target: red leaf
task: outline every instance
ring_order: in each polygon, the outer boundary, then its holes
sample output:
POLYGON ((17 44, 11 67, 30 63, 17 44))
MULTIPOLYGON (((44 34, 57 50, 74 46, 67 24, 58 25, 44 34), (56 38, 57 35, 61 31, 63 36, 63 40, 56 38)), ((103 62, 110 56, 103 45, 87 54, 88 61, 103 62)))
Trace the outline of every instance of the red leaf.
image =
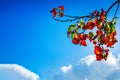
POLYGON ((96 24, 98 22, 98 18, 96 18, 98 17, 94 18, 94 23, 96 24))
POLYGON ((102 9, 100 10, 102 11, 100 15, 100 20, 104 20, 105 18, 106 12, 102 9))
POLYGON ((92 15, 96 15, 97 14, 97 10, 95 10, 92 14, 92 15))
POLYGON ((85 30, 87 29, 87 26, 83 26, 82 29, 85 30))
POLYGON ((103 40, 103 41, 105 44, 109 41, 108 37, 105 37, 103 40))
POLYGON ((97 54, 96 56, 96 60, 99 61, 103 60, 102 59, 102 54, 97 54))
POLYGON ((82 34, 78 34, 78 37, 81 41, 83 39, 83 35, 82 34))
POLYGON ((91 25, 87 27, 89 28, 87 29, 91 30, 95 27, 92 25, 91 25))
POLYGON ((101 30, 97 30, 96 33, 97 35, 101 35, 102 33, 102 31, 101 30))
POLYGON ((63 17, 64 15, 64 13, 62 12, 60 12, 60 17, 63 17))
POLYGON ((72 39, 73 44, 79 44, 79 39, 75 38, 72 39))
POLYGON ((93 43, 94 45, 98 43, 94 40, 93 43))
POLYGON ((80 40, 86 40, 86 37, 88 36, 81 34, 79 34, 78 37, 80 40))
POLYGON ((110 33, 112 34, 109 34, 109 38, 112 39, 114 38, 114 34, 110 33))
POLYGON ((59 9, 63 11, 64 11, 64 6, 59 6, 59 9))
POLYGON ((89 35, 87 34, 84 35, 86 36, 84 37, 89 38, 89 35))
POLYGON ((116 31, 116 29, 113 33, 115 37, 117 33, 116 31))
POLYGON ((92 42, 92 37, 89 37, 89 41, 92 42))
POLYGON ((86 25, 87 29, 92 30, 94 27, 95 25, 96 24, 91 21, 87 22, 86 25))
POLYGON ((57 15, 56 7, 55 9, 54 7, 52 11, 50 11, 53 15, 54 19, 57 15))
POLYGON ((87 46, 87 44, 85 40, 81 40, 80 43, 80 45, 87 46))
POLYGON ((102 12, 101 13, 102 15, 106 15, 106 11, 103 10, 105 9, 101 9, 102 12))
POLYGON ((105 52, 108 53, 109 51, 109 49, 106 49, 105 52))
POLYGON ((98 24, 96 25, 98 29, 101 29, 103 24, 101 21, 99 21, 95 24, 98 24))
POLYGON ((86 26, 89 26, 94 22, 90 21, 86 23, 86 26))
POLYGON ((107 42, 106 45, 107 47, 111 47, 114 43, 111 41, 107 42))
POLYGON ((102 13, 100 16, 100 20, 104 20, 105 18, 105 17, 102 13))
POLYGON ((94 53, 97 54, 95 55, 102 54, 103 50, 104 49, 99 46, 95 46, 94 49, 94 53))

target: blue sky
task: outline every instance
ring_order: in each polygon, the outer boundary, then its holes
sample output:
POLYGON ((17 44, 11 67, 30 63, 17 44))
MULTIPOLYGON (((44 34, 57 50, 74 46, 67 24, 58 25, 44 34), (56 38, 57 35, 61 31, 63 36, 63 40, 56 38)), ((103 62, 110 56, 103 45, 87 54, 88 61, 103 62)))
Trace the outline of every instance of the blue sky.
MULTIPOLYGON (((0 3, 0 63, 3 64, 17 64, 21 65, 34 72, 40 75, 42 79, 43 78, 46 78, 44 79, 48 80, 50 76, 49 73, 53 73, 57 71, 60 67, 64 65, 73 64, 73 65, 81 58, 93 53, 93 47, 92 45, 88 45, 88 47, 84 47, 72 44, 71 39, 67 38, 67 34, 66 36, 67 30, 69 25, 76 22, 69 23, 71 22, 64 23, 58 22, 52 19, 52 14, 50 14, 50 10, 54 7, 58 7, 60 5, 64 5, 65 7, 65 12, 66 14, 77 15, 86 15, 90 12, 94 11, 96 9, 101 10, 99 9, 103 8, 106 10, 114 1, 115 0, 99 0, 101 1, 93 0, 88 1, 84 0, 48 0, 1 0, 0 3)), ((115 54, 119 53, 119 48, 120 43, 119 42, 114 46, 117 46, 113 49, 111 49, 111 52, 115 54)), ((110 19, 113 14, 113 12, 115 8, 113 8, 109 15, 110 19)), ((117 29, 118 32, 120 29, 118 28, 117 29)), ((120 35, 119 32, 118 35, 120 35)))

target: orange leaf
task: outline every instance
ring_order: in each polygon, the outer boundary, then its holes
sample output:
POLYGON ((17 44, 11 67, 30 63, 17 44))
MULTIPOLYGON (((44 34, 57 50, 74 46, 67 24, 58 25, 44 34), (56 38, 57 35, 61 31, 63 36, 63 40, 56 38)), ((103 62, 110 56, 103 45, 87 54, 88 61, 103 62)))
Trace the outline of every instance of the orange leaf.
POLYGON ((96 55, 101 54, 102 54, 103 50, 100 46, 95 46, 94 48, 94 52, 96 55))
POLYGON ((105 37, 103 40, 105 44, 107 43, 109 39, 107 38, 109 37, 105 37))
POLYGON ((107 47, 111 47, 114 43, 111 41, 107 42, 106 45, 107 47))
POLYGON ((98 18, 96 18, 98 17, 94 18, 94 23, 96 24, 98 22, 98 18))
POLYGON ((105 18, 105 16, 104 15, 100 15, 100 20, 104 20, 105 18))
POLYGON ((114 34, 110 33, 112 34, 109 34, 109 38, 112 39, 114 38, 114 34))

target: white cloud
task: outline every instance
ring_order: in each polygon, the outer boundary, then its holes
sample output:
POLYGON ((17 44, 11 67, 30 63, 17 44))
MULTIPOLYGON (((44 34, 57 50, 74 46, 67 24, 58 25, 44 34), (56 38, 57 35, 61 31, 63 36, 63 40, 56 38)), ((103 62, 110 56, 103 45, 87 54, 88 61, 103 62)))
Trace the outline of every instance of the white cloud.
MULTIPOLYGON (((71 71, 70 71, 65 74, 64 75, 64 71, 60 73, 59 73, 56 75, 54 75, 52 80, 120 80, 120 53, 119 55, 115 57, 116 56, 112 55, 112 53, 109 53, 109 56, 106 62, 105 60, 100 61, 96 61, 95 56, 93 55, 89 55, 84 58, 80 59, 79 63, 73 66, 74 65, 70 65, 73 67, 71 67, 71 71)), ((66 67, 68 66, 63 66, 65 69, 65 67, 67 68, 70 66, 66 67)))
POLYGON ((92 55, 88 55, 87 57, 80 59, 80 62, 85 63, 89 66, 90 64, 94 62, 95 58, 96 57, 92 55))
POLYGON ((4 79, 7 80, 22 80, 20 79, 25 80, 39 80, 39 75, 38 75, 23 67, 19 65, 15 64, 0 64, 0 80, 2 78, 4 80, 4 79))
POLYGON ((88 80, 86 77, 85 80, 88 80))
POLYGON ((61 67, 61 71, 63 71, 65 73, 71 70, 72 69, 72 65, 70 63, 69 66, 65 66, 61 67))

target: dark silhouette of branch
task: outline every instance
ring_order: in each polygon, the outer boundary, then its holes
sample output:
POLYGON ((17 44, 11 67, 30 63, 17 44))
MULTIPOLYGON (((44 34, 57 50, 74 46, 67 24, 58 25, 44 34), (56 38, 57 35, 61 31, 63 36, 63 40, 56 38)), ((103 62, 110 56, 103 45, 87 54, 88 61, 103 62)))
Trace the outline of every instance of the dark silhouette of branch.
POLYGON ((115 2, 108 8, 108 9, 106 13, 106 17, 109 12, 113 7, 114 6, 118 3, 119 3, 119 0, 115 2))
MULTIPOLYGON (((114 16, 112 22, 116 16, 117 12, 119 8, 119 4, 120 4, 118 1, 118 5, 115 12, 114 16)), ((120 1, 120 0, 119 0, 119 1, 120 1)))
MULTIPOLYGON (((67 17, 67 19, 63 20, 62 19, 52 18, 56 20, 56 21, 65 22, 70 22, 74 21, 85 18, 89 18, 90 19, 100 16, 100 15, 95 16, 94 14, 94 16, 90 14, 91 15, 83 16, 73 16, 65 14, 64 13, 64 17, 67 17)), ((111 9, 118 3, 118 5, 113 18, 114 21, 114 17, 115 18, 119 7, 120 1, 120 0, 115 1, 108 9, 107 9, 105 17, 106 15, 106 18, 108 14, 111 9)))
MULTIPOLYGON (((77 16, 69 16, 69 18, 74 18, 72 19, 60 20, 61 19, 53 18, 53 19, 57 20, 55 21, 66 22, 70 22, 75 21, 79 19, 86 18, 93 18, 97 16, 93 16, 89 15, 87 16, 79 16, 81 17, 77 16)), ((66 16, 66 15, 65 14, 65 16, 66 16)), ((68 16, 68 15, 67 14, 67 16, 68 16)), ((98 14, 98 16, 99 16, 99 15, 98 14)))

